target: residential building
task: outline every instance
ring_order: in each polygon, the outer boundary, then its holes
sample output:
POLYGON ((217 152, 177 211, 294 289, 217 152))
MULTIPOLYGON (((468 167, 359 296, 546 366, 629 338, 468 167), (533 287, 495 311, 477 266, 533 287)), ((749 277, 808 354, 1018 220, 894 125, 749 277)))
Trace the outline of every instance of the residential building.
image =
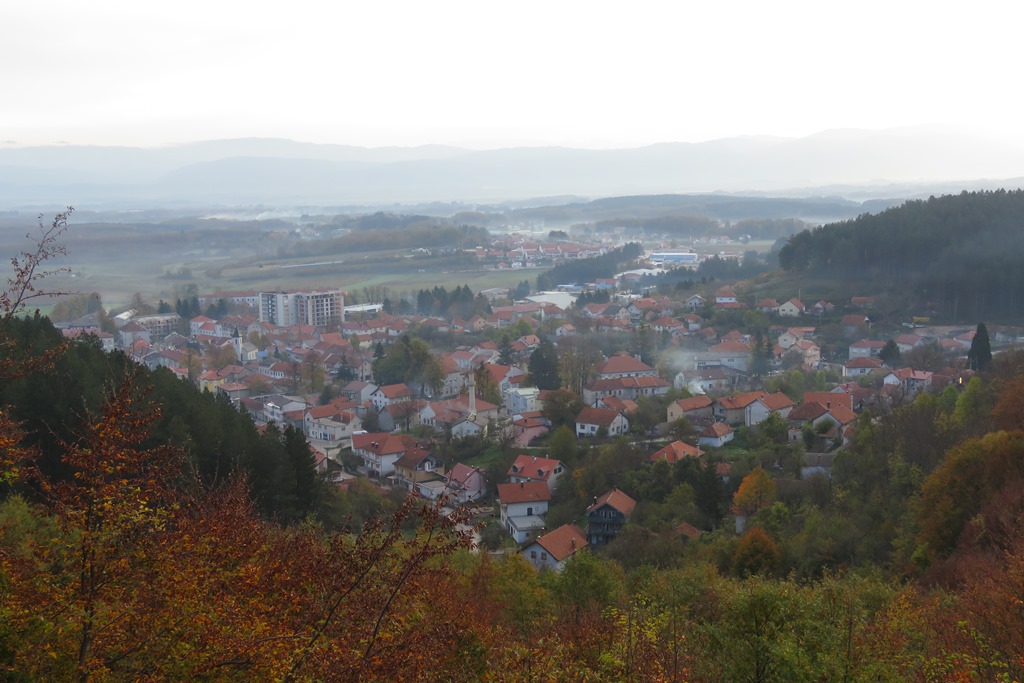
POLYGON ((447 494, 454 503, 459 504, 469 503, 478 499, 483 495, 486 487, 486 478, 483 470, 459 462, 451 470, 448 475, 447 494))
POLYGON ((629 428, 629 422, 625 416, 615 410, 600 408, 587 407, 580 412, 576 419, 576 437, 594 437, 603 432, 606 436, 617 436, 625 434, 629 428))
POLYGON ((524 543, 544 529, 544 519, 551 497, 551 493, 546 483, 539 481, 498 484, 498 500, 501 524, 517 543, 524 543))
POLYGON ((584 531, 575 525, 567 524, 537 538, 523 549, 520 554, 538 570, 546 569, 556 572, 561 572, 569 559, 576 553, 589 545, 584 531))
POLYGON ((636 506, 636 501, 617 488, 607 492, 595 500, 586 512, 588 521, 587 532, 587 538, 590 544, 594 546, 601 545, 609 542, 616 537, 628 520, 636 506))
POLYGON ((506 474, 512 483, 518 483, 536 481, 544 482, 553 493, 557 481, 567 470, 560 460, 521 454, 515 460, 506 474))

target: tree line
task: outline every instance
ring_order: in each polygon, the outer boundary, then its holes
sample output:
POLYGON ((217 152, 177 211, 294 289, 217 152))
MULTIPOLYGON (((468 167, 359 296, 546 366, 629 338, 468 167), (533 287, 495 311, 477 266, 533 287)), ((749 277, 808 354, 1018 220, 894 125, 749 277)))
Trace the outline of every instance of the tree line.
POLYGON ((621 248, 613 250, 603 255, 591 258, 565 262, 554 267, 537 276, 537 291, 548 291, 560 284, 568 284, 593 282, 599 278, 610 278, 623 267, 639 258, 643 253, 642 245, 635 243, 630 243, 621 248))
POLYGON ((977 318, 1017 315, 1021 309, 1020 292, 1024 282, 1024 271, 1018 266, 1024 258, 1024 242, 1019 231, 1024 217, 1024 190, 998 190, 971 192, 912 201, 876 214, 865 214, 848 221, 823 226, 793 235, 779 253, 780 267, 793 273, 807 273, 852 281, 873 281, 877 287, 897 288, 910 293, 918 304, 933 302, 943 314, 955 320, 968 315, 977 318))

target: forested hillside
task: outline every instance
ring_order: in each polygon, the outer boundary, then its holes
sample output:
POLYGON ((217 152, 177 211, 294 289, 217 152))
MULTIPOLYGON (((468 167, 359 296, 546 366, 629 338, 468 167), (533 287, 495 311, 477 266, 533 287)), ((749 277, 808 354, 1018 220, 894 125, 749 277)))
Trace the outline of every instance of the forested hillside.
POLYGON ((146 394, 148 403, 161 408, 150 426, 150 434, 143 447, 168 446, 181 449, 187 460, 187 473, 204 486, 216 488, 240 473, 247 477, 256 509, 266 517, 286 524, 298 521, 309 515, 326 514, 329 505, 315 470, 315 464, 304 435, 293 427, 282 430, 273 427, 260 434, 249 417, 236 409, 225 397, 202 392, 163 368, 153 373, 122 355, 103 352, 94 340, 63 345, 61 337, 46 318, 11 319, 7 331, 11 344, 6 357, 41 357, 58 352, 52 366, 0 383, 0 404, 7 406, 6 415, 20 423, 29 436, 24 443, 39 450, 35 463, 44 475, 58 482, 67 480, 73 474, 61 459, 69 444, 74 444, 89 420, 99 413, 111 390, 129 380, 135 389, 146 394))
POLYGON ((939 312, 952 320, 968 315, 974 318, 1018 316, 1024 309, 1020 294, 1024 276, 1024 190, 997 190, 915 200, 876 214, 867 214, 849 221, 827 225, 795 235, 779 253, 780 265, 786 270, 849 280, 872 281, 876 286, 902 290, 922 306, 931 301, 939 312))

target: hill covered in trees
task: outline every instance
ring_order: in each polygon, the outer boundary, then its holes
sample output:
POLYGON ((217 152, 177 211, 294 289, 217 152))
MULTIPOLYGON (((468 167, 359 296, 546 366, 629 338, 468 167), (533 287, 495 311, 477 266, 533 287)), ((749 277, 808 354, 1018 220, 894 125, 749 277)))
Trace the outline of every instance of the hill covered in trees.
POLYGON ((875 283, 874 286, 900 290, 921 307, 928 307, 948 318, 1016 318, 1024 311, 1020 294, 1024 281, 1024 190, 996 190, 914 200, 876 214, 866 214, 852 220, 830 224, 794 235, 779 252, 779 263, 786 271, 875 283))

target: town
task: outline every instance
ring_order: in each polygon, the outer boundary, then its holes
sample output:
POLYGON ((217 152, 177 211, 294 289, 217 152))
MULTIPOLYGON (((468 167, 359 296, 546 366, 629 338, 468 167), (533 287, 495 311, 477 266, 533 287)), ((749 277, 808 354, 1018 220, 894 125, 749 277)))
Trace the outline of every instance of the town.
MULTIPOLYGON (((733 514, 736 531, 742 531, 745 514, 729 502, 746 476, 767 471, 773 478, 806 484, 814 476, 829 478, 832 459, 852 440, 865 407, 884 414, 926 392, 964 391, 975 371, 967 363, 978 329, 927 327, 927 317, 887 329, 872 322, 876 298, 867 294, 841 301, 753 298, 737 284, 703 283, 666 293, 638 289, 637 268, 591 282, 556 283, 552 291, 532 292, 528 282, 473 294, 467 288, 422 290, 415 301, 346 305, 342 290, 213 292, 176 301, 175 311, 161 301, 160 312, 127 311, 102 322, 97 312, 57 325, 67 338, 95 334, 105 350, 119 350, 150 369, 164 368, 205 391, 224 396, 259 425, 293 426, 305 435, 321 475, 342 491, 362 477, 382 491, 399 490, 425 499, 478 504, 493 512, 483 539, 490 548, 518 549, 538 568, 560 569, 575 551, 612 542, 641 501, 618 489, 588 490, 573 479, 571 469, 584 461, 575 453, 623 439, 648 454, 640 467, 689 459, 716 472, 718 500, 701 515, 681 509, 657 522, 685 541, 712 530, 733 514), (572 498, 559 484, 592 502, 555 516, 569 521, 552 528, 547 512, 554 500, 572 498), (750 446, 767 436, 775 445, 753 457, 750 446)), ((585 259, 609 252, 608 246, 521 243, 504 250, 478 248, 478 257, 501 269, 534 265, 535 259, 585 259)), ((639 266, 694 268, 697 254, 661 250, 636 262, 639 266)), ((1016 342, 1015 329, 994 329, 992 344, 1016 342)))

